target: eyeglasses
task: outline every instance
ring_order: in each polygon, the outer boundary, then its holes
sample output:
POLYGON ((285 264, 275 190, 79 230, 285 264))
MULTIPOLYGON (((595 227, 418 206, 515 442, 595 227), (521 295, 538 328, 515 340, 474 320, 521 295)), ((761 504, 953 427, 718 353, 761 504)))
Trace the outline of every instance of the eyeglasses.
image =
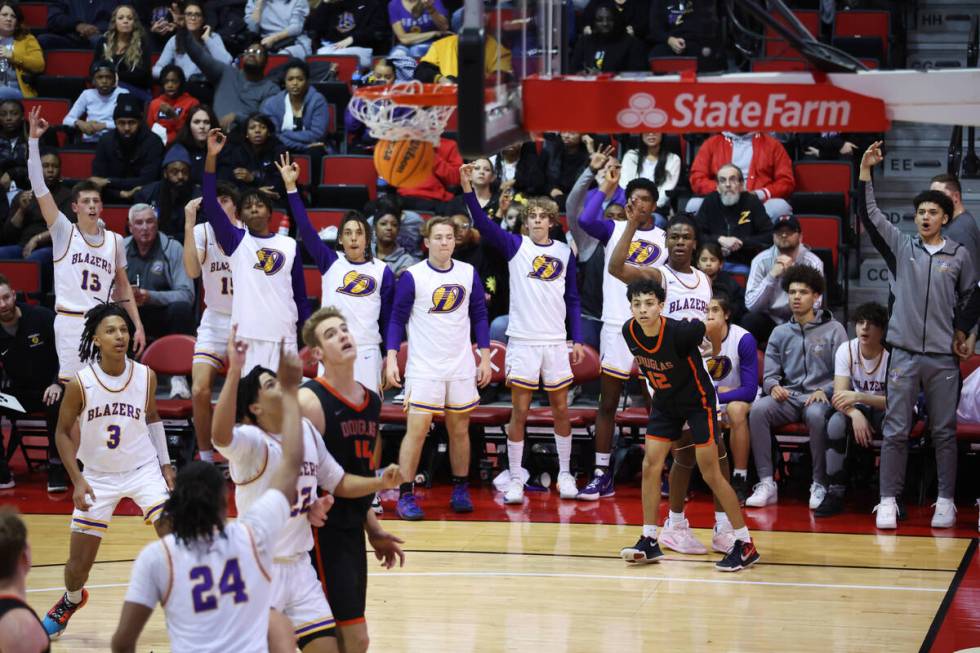
POLYGON ((264 50, 261 48, 249 48, 244 51, 245 54, 263 54, 264 50))
POLYGON ((203 13, 197 12, 184 12, 184 17, 193 18, 199 18, 203 17, 203 13))

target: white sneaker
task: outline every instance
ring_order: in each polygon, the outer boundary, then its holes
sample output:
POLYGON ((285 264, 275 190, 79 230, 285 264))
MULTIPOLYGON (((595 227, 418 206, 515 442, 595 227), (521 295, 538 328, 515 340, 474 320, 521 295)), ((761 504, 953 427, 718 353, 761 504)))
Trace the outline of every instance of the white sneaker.
POLYGON ((561 499, 576 499, 578 492, 578 488, 574 476, 566 471, 558 474, 557 483, 559 494, 561 499))
POLYGON ((728 523, 722 525, 716 524, 713 530, 712 543, 712 549, 716 552, 726 554, 730 552, 734 545, 736 540, 733 527, 728 523))
POLYGON ((504 495, 504 504, 519 504, 523 502, 524 494, 524 483, 518 478, 511 480, 504 495))
POLYGON ((945 498, 938 498, 934 505, 935 509, 931 524, 931 528, 950 528, 955 525, 956 517, 956 508, 953 501, 945 498))
POLYGON ((687 519, 682 520, 678 525, 670 526, 669 518, 667 518, 661 531, 658 540, 661 545, 680 553, 698 555, 706 554, 707 550, 705 546, 695 538, 689 527, 689 523, 687 519))
POLYGON ((754 486, 752 495, 746 500, 745 505, 748 507, 763 507, 776 503, 778 498, 778 490, 775 482, 760 482, 754 486))
POLYGON ((815 510, 820 506, 827 494, 827 489, 818 483, 812 483, 810 488, 809 509, 811 510, 815 510))
POLYGON ((898 514, 897 504, 893 502, 887 503, 881 502, 873 510, 876 515, 876 527, 879 529, 897 529, 897 512, 898 514))
POLYGON ((170 380, 170 399, 191 399, 191 391, 186 377, 182 376, 173 376, 170 380))
POLYGON ((376 493, 372 499, 371 510, 377 515, 383 514, 383 507, 381 501, 380 494, 376 493))

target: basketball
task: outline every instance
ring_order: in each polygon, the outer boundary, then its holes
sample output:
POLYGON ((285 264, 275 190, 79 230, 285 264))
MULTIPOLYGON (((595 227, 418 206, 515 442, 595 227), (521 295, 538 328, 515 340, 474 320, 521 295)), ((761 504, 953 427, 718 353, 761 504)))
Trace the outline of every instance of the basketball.
POLYGON ((430 175, 434 160, 434 148, 430 142, 417 140, 397 141, 379 140, 375 146, 374 153, 374 162, 378 175, 394 187, 407 188, 416 187, 425 181, 430 175))

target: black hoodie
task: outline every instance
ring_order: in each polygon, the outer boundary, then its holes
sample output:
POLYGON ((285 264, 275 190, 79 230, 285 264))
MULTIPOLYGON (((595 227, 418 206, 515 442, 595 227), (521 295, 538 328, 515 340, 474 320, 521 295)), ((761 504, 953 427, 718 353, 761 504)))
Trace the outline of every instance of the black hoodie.
POLYGON ((101 136, 97 145, 93 166, 93 176, 107 178, 109 183, 105 190, 110 194, 106 199, 118 197, 118 191, 130 189, 148 184, 160 178, 160 167, 163 156, 164 147, 160 138, 150 131, 146 125, 141 123, 138 130, 131 138, 123 139, 117 129, 111 129, 101 136))

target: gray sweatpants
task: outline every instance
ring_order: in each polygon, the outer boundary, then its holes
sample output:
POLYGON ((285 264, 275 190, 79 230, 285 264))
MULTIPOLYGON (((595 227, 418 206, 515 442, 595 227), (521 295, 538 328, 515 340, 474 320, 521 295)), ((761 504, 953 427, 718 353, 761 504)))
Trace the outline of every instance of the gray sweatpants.
POLYGON ((753 402, 749 417, 751 446, 757 473, 760 478, 773 477, 772 442, 772 428, 795 422, 803 421, 808 427, 810 448, 813 461, 813 481, 827 487, 825 452, 827 447, 826 428, 826 415, 831 406, 823 403, 814 403, 804 407, 808 394, 792 394, 785 402, 778 402, 769 395, 753 402))
POLYGON ((913 425, 913 410, 921 388, 925 393, 931 436, 935 451, 938 481, 938 497, 953 499, 957 469, 956 413, 959 396, 959 367, 954 355, 939 355, 917 354, 895 347, 890 355, 887 382, 887 395, 886 412, 882 427, 883 441, 880 464, 880 493, 882 497, 896 497, 901 495, 904 485, 908 452, 908 435, 913 425))

